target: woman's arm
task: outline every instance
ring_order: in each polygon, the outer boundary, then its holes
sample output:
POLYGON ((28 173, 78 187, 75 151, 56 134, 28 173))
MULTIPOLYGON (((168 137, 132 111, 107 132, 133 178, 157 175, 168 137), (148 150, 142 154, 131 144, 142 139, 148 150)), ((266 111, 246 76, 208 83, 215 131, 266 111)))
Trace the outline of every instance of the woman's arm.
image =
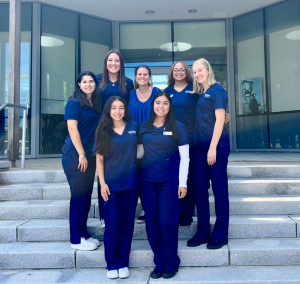
POLYGON ((142 144, 138 144, 137 147, 137 159, 142 159, 144 155, 144 148, 142 144))
POLYGON ((225 119, 225 110, 221 108, 215 110, 216 122, 215 122, 213 134, 209 150, 207 156, 207 161, 209 165, 213 165, 216 161, 216 149, 222 133, 224 125, 225 119))
POLYGON ((178 147, 179 151, 180 158, 179 173, 179 182, 178 195, 179 199, 183 198, 186 196, 187 192, 187 181, 189 165, 189 145, 187 144, 188 145, 183 145, 178 147))
POLYGON ((105 181, 104 174, 104 158, 102 155, 98 154, 96 154, 96 163, 97 173, 98 175, 101 188, 101 195, 104 201, 107 202, 108 200, 108 195, 110 195, 110 191, 108 186, 105 181))
POLYGON ((85 172, 88 166, 88 162, 86 157, 85 156, 85 152, 83 147, 78 129, 78 121, 76 120, 67 120, 67 124, 70 137, 73 144, 79 156, 79 160, 78 169, 80 169, 81 172, 85 172))

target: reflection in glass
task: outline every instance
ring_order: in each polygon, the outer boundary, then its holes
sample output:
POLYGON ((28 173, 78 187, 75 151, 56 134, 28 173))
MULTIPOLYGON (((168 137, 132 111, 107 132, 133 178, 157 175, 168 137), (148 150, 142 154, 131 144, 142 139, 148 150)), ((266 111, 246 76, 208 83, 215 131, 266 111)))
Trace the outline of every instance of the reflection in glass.
POLYGON ((67 134, 67 126, 64 120, 64 109, 67 99, 72 93, 74 87, 75 75, 75 65, 76 55, 75 50, 78 31, 77 18, 77 14, 67 11, 44 5, 42 5, 42 36, 56 39, 62 41, 63 45, 41 46, 41 106, 40 129, 40 154, 60 154, 63 143, 67 134), (55 21, 52 20, 55 16, 55 21))
POLYGON ((266 24, 268 44, 269 77, 270 85, 270 94, 269 103, 271 112, 276 112, 300 110, 300 63, 300 36, 297 40, 297 34, 300 35, 300 0, 289 0, 266 8, 266 24))
POLYGON ((265 149, 269 148, 268 140, 267 121, 267 115, 261 116, 253 116, 237 117, 237 143, 239 149, 265 149))
MULTIPOLYGON (((29 156, 31 149, 30 150, 31 143, 31 122, 30 118, 31 114, 30 101, 31 61, 31 21, 32 5, 29 3, 23 3, 21 6, 21 50, 20 83, 20 104, 28 107, 28 111, 26 135, 25 154, 29 156)), ((8 87, 9 65, 9 4, 0 4, 0 104, 7 103, 8 101, 8 87)), ((8 109, 0 110, 0 156, 7 155, 7 139, 8 117, 8 109)), ((23 112, 21 109, 20 114, 20 154, 21 152, 21 140, 23 121, 23 112)))
POLYGON ((282 149, 299 149, 300 137, 300 113, 285 113, 283 114, 276 114, 270 115, 269 119, 270 127, 270 138, 271 148, 282 149))
POLYGON ((161 45, 172 42, 171 37, 171 22, 155 23, 151 23, 120 23, 120 50, 123 56, 126 63, 143 62, 165 62, 172 61, 172 52, 167 51, 160 48, 161 45))

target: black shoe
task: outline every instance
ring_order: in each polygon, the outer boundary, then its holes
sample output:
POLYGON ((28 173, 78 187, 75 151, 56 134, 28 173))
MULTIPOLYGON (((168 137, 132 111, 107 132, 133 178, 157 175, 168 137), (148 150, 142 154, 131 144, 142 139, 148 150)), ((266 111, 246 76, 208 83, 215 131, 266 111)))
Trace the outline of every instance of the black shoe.
POLYGON ((175 276, 177 272, 175 270, 173 271, 166 270, 162 273, 162 277, 165 279, 168 279, 174 277, 175 276))
POLYGON ((192 224, 193 220, 193 218, 188 218, 184 217, 186 218, 180 218, 179 221, 180 226, 190 226, 192 224))
POLYGON ((153 279, 158 279, 162 277, 163 272, 155 269, 150 273, 150 277, 153 279))
POLYGON ((202 244, 208 243, 208 241, 204 239, 199 238, 196 236, 193 237, 193 238, 187 241, 187 246, 192 247, 200 246, 202 244))
POLYGON ((208 249, 219 249, 223 247, 223 246, 228 244, 228 240, 224 241, 225 240, 222 240, 212 237, 208 243, 207 246, 208 249))

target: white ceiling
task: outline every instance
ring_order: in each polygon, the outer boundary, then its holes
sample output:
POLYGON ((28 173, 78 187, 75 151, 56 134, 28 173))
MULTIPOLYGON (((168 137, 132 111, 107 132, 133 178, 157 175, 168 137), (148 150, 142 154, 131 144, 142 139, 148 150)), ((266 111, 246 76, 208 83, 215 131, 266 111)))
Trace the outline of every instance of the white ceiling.
MULTIPOLYGON (((215 13, 221 15, 225 12, 227 14, 221 18, 229 18, 273 4, 282 1, 274 0, 83 0, 48 0, 38 1, 34 0, 29 2, 41 2, 69 9, 107 19, 119 21, 141 21, 148 20, 152 21, 161 20, 178 20, 201 19, 214 19, 213 14, 215 13), (156 12, 152 15, 145 14, 146 10, 152 10, 156 12), (194 14, 187 13, 191 9, 195 9, 199 11, 194 14)), ((0 2, 7 2, 7 0, 0 0, 0 2)), ((27 2, 28 0, 22 0, 22 2, 27 2)))

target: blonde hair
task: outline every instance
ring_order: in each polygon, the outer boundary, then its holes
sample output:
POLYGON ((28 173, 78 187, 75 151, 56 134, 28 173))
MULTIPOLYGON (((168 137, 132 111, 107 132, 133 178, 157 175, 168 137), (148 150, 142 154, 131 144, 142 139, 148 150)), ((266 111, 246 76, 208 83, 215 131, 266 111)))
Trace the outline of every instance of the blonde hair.
MULTIPOLYGON (((218 82, 215 79, 215 77, 212 68, 210 64, 206 59, 202 58, 200 58, 193 63, 192 68, 197 64, 198 65, 203 65, 208 71, 208 85, 209 87, 213 85, 218 82)), ((197 81, 194 76, 193 83, 193 93, 197 93, 202 94, 204 93, 204 89, 203 85, 198 82, 197 81)))

